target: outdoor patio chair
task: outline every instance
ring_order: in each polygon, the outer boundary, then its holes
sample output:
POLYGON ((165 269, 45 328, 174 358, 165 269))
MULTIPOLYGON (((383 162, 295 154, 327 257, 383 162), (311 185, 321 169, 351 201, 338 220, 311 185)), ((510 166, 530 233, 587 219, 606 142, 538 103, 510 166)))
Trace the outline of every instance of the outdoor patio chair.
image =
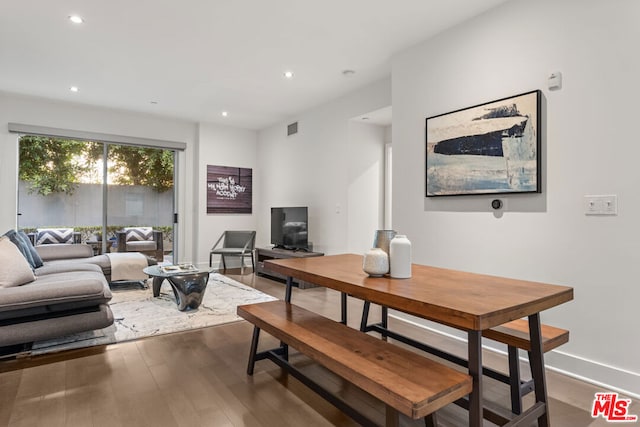
POLYGON ((126 227, 121 231, 116 232, 117 252, 139 252, 154 258, 158 262, 162 262, 164 258, 163 243, 163 235, 162 231, 153 230, 152 227, 126 227))
POLYGON ((209 260, 209 266, 212 267, 212 258, 214 254, 220 254, 223 268, 226 272, 226 267, 225 256, 235 256, 240 257, 241 263, 241 274, 244 274, 244 258, 250 256, 253 270, 255 273, 255 266, 254 255, 256 231, 225 231, 216 242, 211 249, 209 260), (218 248, 218 246, 222 241, 222 246, 218 248))

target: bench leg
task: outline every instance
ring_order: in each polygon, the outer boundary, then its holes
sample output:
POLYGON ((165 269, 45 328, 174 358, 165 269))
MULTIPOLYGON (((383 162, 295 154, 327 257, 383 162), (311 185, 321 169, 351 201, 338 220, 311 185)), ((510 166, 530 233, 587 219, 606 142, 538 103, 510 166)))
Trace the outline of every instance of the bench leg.
POLYGON ((223 266, 223 271, 227 272, 226 271, 226 266, 225 259, 224 255, 221 255, 221 259, 223 266))
POLYGON ((260 328, 254 325, 254 329, 252 339, 248 364, 247 369, 247 374, 251 376, 253 375, 258 344, 260 332, 260 328))
POLYGON ((522 413, 522 397, 521 380, 518 348, 513 346, 508 346, 509 373, 511 397, 511 407, 512 413, 518 415, 522 413))
POLYGON ((388 427, 399 427, 399 415, 398 411, 394 408, 388 405, 386 405, 386 409, 385 413, 386 419, 385 426, 388 427))
POLYGON ((425 427, 437 427, 437 420, 436 413, 432 413, 432 414, 427 415, 424 420, 425 420, 425 427))
POLYGON ((347 322, 347 294, 343 292, 341 294, 341 323, 345 324, 346 326, 347 322))

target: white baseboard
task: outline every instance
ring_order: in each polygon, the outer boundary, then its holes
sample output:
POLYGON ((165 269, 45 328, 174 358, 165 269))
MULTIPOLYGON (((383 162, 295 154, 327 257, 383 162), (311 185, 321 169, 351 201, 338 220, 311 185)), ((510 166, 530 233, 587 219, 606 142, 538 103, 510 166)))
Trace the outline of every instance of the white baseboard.
MULTIPOLYGON (((640 373, 632 372, 576 356, 557 350, 553 350, 545 355, 545 368, 597 386, 602 387, 603 391, 613 391, 635 399, 640 399, 640 373)), ((394 319, 457 341, 466 342, 466 339, 390 313, 389 317, 394 319)), ((483 349, 505 355, 506 351, 499 350, 490 346, 483 345, 483 349)))
POLYGON ((602 391, 614 391, 626 396, 636 399, 640 399, 640 374, 579 357, 557 350, 553 350, 545 355, 545 366, 549 369, 580 380, 590 383, 603 389, 602 391))

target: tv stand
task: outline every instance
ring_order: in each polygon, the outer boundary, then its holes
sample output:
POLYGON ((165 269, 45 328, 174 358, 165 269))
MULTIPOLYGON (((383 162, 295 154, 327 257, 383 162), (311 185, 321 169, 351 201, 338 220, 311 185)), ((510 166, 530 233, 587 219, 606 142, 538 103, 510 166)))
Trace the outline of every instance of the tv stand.
MULTIPOLYGON (((256 248, 256 254, 257 258, 256 263, 256 274, 275 279, 279 281, 286 281, 286 276, 281 275, 270 270, 265 270, 264 261, 274 259, 303 258, 308 257, 323 256, 323 253, 313 252, 306 250, 285 249, 277 247, 271 248, 256 248)), ((294 279, 294 285, 298 286, 301 290, 302 289, 318 286, 309 282, 294 279)))
POLYGON ((310 252, 308 248, 291 247, 284 245, 276 245, 270 250, 280 250, 292 252, 310 252))

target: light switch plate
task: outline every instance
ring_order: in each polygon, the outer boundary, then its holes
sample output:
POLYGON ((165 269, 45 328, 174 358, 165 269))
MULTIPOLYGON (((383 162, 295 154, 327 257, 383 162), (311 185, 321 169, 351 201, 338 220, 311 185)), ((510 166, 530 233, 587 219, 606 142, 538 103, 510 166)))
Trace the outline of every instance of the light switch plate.
POLYGON ((584 195, 584 209, 585 215, 617 215, 617 195, 584 195))

